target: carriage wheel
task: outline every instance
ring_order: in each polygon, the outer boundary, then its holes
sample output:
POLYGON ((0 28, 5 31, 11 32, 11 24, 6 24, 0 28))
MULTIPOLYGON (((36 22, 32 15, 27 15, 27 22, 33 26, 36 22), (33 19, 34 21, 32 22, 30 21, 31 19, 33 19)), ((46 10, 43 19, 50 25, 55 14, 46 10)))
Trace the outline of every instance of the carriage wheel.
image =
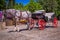
POLYGON ((45 19, 41 19, 38 21, 39 29, 42 30, 45 28, 46 24, 47 23, 43 20, 45 19))
POLYGON ((56 28, 58 24, 58 21, 56 17, 54 17, 53 21, 53 25, 55 29, 56 28))

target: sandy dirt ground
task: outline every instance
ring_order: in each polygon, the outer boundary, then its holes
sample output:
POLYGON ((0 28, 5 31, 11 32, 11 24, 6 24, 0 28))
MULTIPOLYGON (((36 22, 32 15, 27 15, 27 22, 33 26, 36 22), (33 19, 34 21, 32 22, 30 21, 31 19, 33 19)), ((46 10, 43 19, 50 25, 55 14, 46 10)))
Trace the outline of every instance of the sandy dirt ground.
MULTIPOLYGON (((12 31, 14 28, 14 26, 6 26, 6 28, 5 29, 0 31, 0 40, 60 40, 60 22, 58 22, 58 27, 56 28, 49 27, 44 29, 45 30, 40 30, 36 28, 35 28, 31 30, 24 30, 20 32, 19 32, 15 31, 17 32, 12 31)), ((21 29, 26 29, 27 28, 26 25, 17 25, 18 29, 19 27, 21 31, 21 29)))

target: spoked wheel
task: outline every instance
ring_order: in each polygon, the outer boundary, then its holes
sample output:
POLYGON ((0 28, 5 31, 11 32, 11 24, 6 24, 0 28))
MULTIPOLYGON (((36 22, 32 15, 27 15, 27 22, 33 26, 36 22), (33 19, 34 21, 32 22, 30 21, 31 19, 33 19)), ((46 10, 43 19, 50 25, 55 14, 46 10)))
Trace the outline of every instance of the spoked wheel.
POLYGON ((46 21, 45 23, 44 19, 40 19, 38 22, 38 25, 40 30, 44 30, 46 25, 46 21))
POLYGON ((56 17, 54 17, 53 22, 53 27, 56 28, 58 24, 58 21, 56 17))

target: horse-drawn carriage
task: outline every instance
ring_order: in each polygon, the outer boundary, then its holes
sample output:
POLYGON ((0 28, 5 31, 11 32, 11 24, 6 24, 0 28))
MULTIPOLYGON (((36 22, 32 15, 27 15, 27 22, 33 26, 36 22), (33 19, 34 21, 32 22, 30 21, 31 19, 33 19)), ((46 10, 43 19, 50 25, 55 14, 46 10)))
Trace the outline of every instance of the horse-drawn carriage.
POLYGON ((47 24, 49 24, 48 26, 53 26, 53 27, 57 27, 58 21, 57 19, 56 16, 53 16, 54 14, 50 15, 51 17, 49 20, 48 16, 45 16, 45 13, 41 11, 37 12, 31 14, 31 18, 29 18, 28 28, 29 30, 34 27, 39 27, 40 30, 42 30, 45 29, 46 26, 47 26, 47 24), (52 25, 50 25, 52 23, 52 25), (53 16, 53 17, 52 16, 53 16), (51 21, 52 20, 52 21, 51 21), (49 24, 50 23, 50 24, 49 24))

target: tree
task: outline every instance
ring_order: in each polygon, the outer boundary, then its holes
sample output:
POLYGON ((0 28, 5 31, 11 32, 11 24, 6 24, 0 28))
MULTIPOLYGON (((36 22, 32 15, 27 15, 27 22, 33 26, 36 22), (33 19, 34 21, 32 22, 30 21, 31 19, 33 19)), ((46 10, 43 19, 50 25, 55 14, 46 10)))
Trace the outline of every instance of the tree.
POLYGON ((60 0, 56 0, 58 5, 56 13, 58 17, 59 14, 60 16, 60 0))
POLYGON ((21 10, 23 10, 23 6, 24 7, 22 3, 18 3, 20 4, 16 3, 14 7, 14 9, 21 10))
POLYGON ((35 10, 35 6, 34 2, 35 4, 34 0, 30 0, 29 6, 28 7, 29 11, 34 12, 35 10))
POLYGON ((5 9, 5 0, 0 0, 0 10, 1 10, 5 9))
POLYGON ((60 10, 60 0, 56 0, 58 4, 58 8, 57 6, 58 10, 60 10))
POLYGON ((43 4, 44 0, 35 0, 36 2, 43 6, 43 4))
POLYGON ((15 0, 8 0, 8 8, 14 8, 15 2, 15 0))
POLYGON ((33 12, 37 10, 41 10, 42 8, 42 7, 38 2, 37 4, 34 0, 30 0, 29 5, 28 3, 25 7, 25 10, 29 10, 29 11, 33 12))
POLYGON ((30 10, 28 8, 29 4, 26 5, 22 8, 25 10, 30 10))
POLYGON ((46 10, 46 12, 55 12, 57 9, 57 4, 56 0, 39 0, 41 1, 37 0, 38 3, 42 3, 40 4, 44 7, 42 8, 46 10))

